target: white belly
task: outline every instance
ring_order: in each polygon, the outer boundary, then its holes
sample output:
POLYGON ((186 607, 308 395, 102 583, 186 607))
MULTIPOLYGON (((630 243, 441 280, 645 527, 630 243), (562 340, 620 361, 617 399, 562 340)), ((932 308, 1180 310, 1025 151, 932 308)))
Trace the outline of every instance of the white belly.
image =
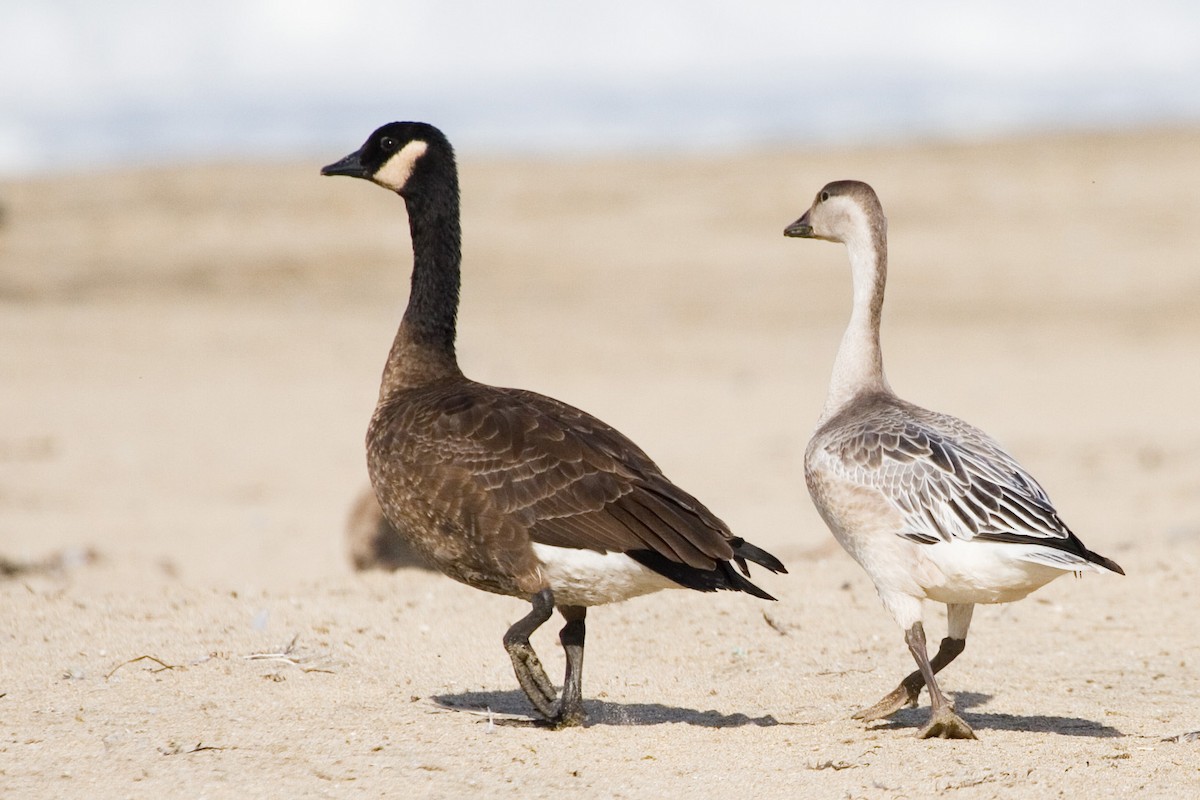
POLYGON ((556 604, 583 606, 591 606, 620 601, 668 588, 683 588, 677 583, 647 568, 623 553, 602 553, 594 551, 559 547, 535 543, 532 548, 542 564, 543 572, 554 594, 556 604))
POLYGON ((929 600, 946 603, 1000 603, 1018 600, 1071 570, 1029 560, 1044 548, 1018 544, 954 540, 930 545, 918 545, 921 557, 934 568, 923 571, 923 587, 929 600))

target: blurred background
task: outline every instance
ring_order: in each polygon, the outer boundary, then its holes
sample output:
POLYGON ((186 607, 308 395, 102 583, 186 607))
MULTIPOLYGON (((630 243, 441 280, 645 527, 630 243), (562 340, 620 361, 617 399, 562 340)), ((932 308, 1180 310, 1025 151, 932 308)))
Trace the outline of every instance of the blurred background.
MULTIPOLYGON (((1200 9, 1197 0, 938 2, 934 0, 644 0, 595 3, 461 0, 0 0, 0 599, 1 797, 149 796, 311 796, 388 794, 400 780, 418 796, 609 795, 630 778, 629 796, 704 796, 738 781, 761 795, 868 796, 926 796, 930 787, 1031 796, 1196 796, 1195 756, 1163 743, 1200 720, 1196 577, 1200 569, 1200 9), (767 609, 750 598, 663 592, 590 615, 587 695, 651 727, 595 726, 582 739, 477 737, 408 698, 514 688, 499 634, 529 607, 414 568, 381 574, 355 568, 396 565, 369 500, 363 441, 384 362, 407 299, 411 252, 403 202, 364 181, 320 178, 318 169, 353 150, 383 121, 422 118, 443 128, 459 151, 464 241, 458 356, 465 374, 480 382, 531 389, 579 406, 624 432, 741 536, 781 557, 791 574, 754 576, 780 602, 767 609), (827 180, 854 177, 877 188, 888 216, 889 280, 882 335, 889 382, 904 399, 960 416, 994 436, 1036 476, 1086 545, 1123 565, 1129 576, 1059 580, 1024 603, 978 609, 970 649, 948 680, 984 705, 988 742, 976 755, 900 745, 906 731, 868 733, 843 717, 912 666, 867 577, 833 541, 804 489, 803 458, 851 305, 845 248, 781 236, 827 180), (250 654, 295 658, 293 645, 339 672, 285 673, 250 654), (715 729, 697 707, 729 719, 779 713, 780 727, 715 729), (714 735, 754 757, 712 760, 714 735)), ((536 647, 552 663, 560 652, 549 624, 536 647)))
MULTIPOLYGON (((1196 796, 1195 756, 1164 740, 1198 728, 1200 486, 1200 3, 1195 0, 826 0, 531 2, 527 0, 0 0, 0 621, 0 798, 103 796, 388 796, 400 781, 414 796, 607 795, 624 786, 655 796, 719 792, 737 781, 767 799, 822 782, 812 796, 922 796, 954 789, 1019 796, 1196 796), (590 615, 587 697, 638 728, 601 724, 576 737, 476 736, 412 699, 515 689, 499 634, 529 608, 420 570, 358 572, 407 562, 380 534, 368 489, 364 441, 384 361, 406 302, 411 254, 403 201, 362 181, 319 178, 318 169, 355 149, 382 121, 434 121, 456 145, 462 182, 463 276, 457 354, 469 378, 556 396, 619 428, 738 534, 784 559, 791 573, 754 579, 781 602, 769 608, 745 596, 660 593, 590 615), (780 235, 829 179, 868 179, 888 212, 889 280, 882 335, 889 381, 902 398, 965 418, 994 436, 1034 474, 1087 546, 1121 563, 1129 577, 1063 578, 1024 603, 978 609, 970 648, 947 680, 989 732, 978 754, 904 745, 905 728, 863 732, 846 714, 913 667, 867 576, 833 541, 805 492, 803 458, 851 305, 845 248, 780 235)), ((541 657, 560 662, 553 624, 538 632, 541 657)), ((945 630, 930 608, 930 640, 945 630)))
POLYGON ((457 145, 462 175, 465 267, 458 350, 467 374, 484 382, 532 388, 582 407, 621 429, 744 535, 786 558, 830 543, 804 492, 801 459, 849 306, 843 251, 780 236, 825 181, 858 176, 877 186, 889 216, 893 271, 884 329, 890 379, 904 397, 975 421, 1024 458, 1101 553, 1142 529, 1199 531, 1200 433, 1183 366, 1196 363, 1200 144, 1200 5, 1189 1, 964 3, 911 0, 554 3, 409 0, 211 0, 204 2, 0 0, 0 373, 14 389, 0 396, 0 555, 35 564, 50 550, 92 547, 121 565, 160 561, 187 578, 267 582, 347 572, 345 522, 366 484, 361 437, 377 394, 379 370, 405 302, 410 254, 402 203, 360 182, 319 179, 317 169, 354 149, 380 123, 399 118, 431 120, 457 145), (1107 484, 1107 503, 1085 503, 1107 484))
POLYGON ((974 137, 1053 129, 1087 129, 1200 121, 1200 6, 1187 0, 1144 0, 1104 3, 1017 0, 1001 3, 863 0, 823 3, 776 0, 577 3, 385 0, 217 0, 160 4, 149 0, 6 0, 0 4, 0 174, 16 175, 102 166, 340 152, 380 122, 399 117, 437 121, 460 147, 477 152, 564 153, 660 150, 674 152, 778 143, 857 143, 931 137, 974 137))

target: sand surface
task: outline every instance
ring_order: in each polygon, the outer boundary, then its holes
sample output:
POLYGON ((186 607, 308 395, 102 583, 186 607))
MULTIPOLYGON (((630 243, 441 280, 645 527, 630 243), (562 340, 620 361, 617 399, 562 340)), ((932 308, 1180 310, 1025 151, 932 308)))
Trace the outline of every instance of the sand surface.
MULTIPOLYGON (((366 480, 362 440, 385 354, 404 306, 410 260, 402 202, 361 182, 318 178, 317 169, 343 152, 296 164, 223 165, 65 176, 0 183, 0 557, 0 797, 360 797, 1200 797, 1200 740, 1171 740, 1200 726, 1200 130, 1046 137, 980 144, 711 154, 701 157, 571 161, 489 160, 461 153, 466 259, 458 352, 465 371, 478 380, 539 390, 589 410, 625 432, 743 536, 781 556, 792 574, 757 578, 780 602, 671 591, 591 612, 584 688, 590 725, 562 732, 494 725, 487 716, 442 706, 529 713, 499 639, 528 606, 418 570, 354 573, 346 551, 345 518, 366 480), (860 569, 834 545, 803 490, 802 458, 849 309, 849 275, 842 247, 781 236, 825 181, 853 177, 875 184, 890 219, 891 267, 883 335, 889 380, 903 397, 971 420, 1000 440, 1043 482, 1067 521, 1090 547, 1121 562, 1129 576, 1064 577, 1019 604, 978 608, 966 652, 941 680, 981 739, 973 742, 916 741, 928 704, 869 727, 849 718, 913 668, 901 636, 860 569)), ((556 622, 534 638, 552 676, 562 675, 556 622)), ((930 640, 943 636, 943 609, 928 608, 930 640)))

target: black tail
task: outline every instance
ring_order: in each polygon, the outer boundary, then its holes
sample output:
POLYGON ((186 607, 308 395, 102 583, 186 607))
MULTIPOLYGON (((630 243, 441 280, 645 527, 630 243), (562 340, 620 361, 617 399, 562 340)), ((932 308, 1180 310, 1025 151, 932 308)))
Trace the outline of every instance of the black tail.
POLYGON ((739 573, 729 561, 719 561, 713 570, 701 569, 674 561, 655 551, 647 550, 626 551, 626 554, 648 568, 687 588, 708 592, 723 590, 741 591, 766 600, 777 600, 748 579, 749 573, 746 564, 747 560, 760 565, 775 573, 787 573, 785 566, 771 554, 738 538, 730 540, 734 550, 734 560, 745 576, 739 573))
MULTIPOLYGON (((1115 562, 1088 549, 1075 534, 1067 530, 1065 537, 1050 537, 1039 535, 1032 535, 1011 531, 984 532, 977 535, 976 540, 1036 545, 1066 552, 1118 574, 1125 575, 1124 570, 1115 562)), ((1068 565, 1063 569, 1071 569, 1068 565)))
POLYGON ((1123 568, 1114 561, 1094 552, 1084 548, 1086 558, 1089 562, 1094 563, 1120 575, 1125 575, 1123 568))
POLYGON ((734 558, 742 572, 748 577, 749 573, 745 563, 747 560, 764 567, 774 573, 787 573, 787 569, 776 557, 764 550, 735 536, 731 541, 734 553, 734 558))

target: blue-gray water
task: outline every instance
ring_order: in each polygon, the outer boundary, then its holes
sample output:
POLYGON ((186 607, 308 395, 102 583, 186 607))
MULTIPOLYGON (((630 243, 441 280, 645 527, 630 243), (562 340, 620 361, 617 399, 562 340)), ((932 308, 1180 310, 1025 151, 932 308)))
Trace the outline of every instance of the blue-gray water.
POLYGON ((1200 122, 1200 2, 1160 0, 1109 3, 1012 0, 1004 3, 862 0, 814 3, 755 0, 725 3, 679 0, 593 3, 426 0, 217 0, 166 4, 142 0, 0 0, 0 175, 188 159, 334 157, 356 145, 376 124, 396 118, 425 119, 444 127, 459 147, 488 152, 696 151, 716 147, 988 136, 1015 132, 1200 122))

